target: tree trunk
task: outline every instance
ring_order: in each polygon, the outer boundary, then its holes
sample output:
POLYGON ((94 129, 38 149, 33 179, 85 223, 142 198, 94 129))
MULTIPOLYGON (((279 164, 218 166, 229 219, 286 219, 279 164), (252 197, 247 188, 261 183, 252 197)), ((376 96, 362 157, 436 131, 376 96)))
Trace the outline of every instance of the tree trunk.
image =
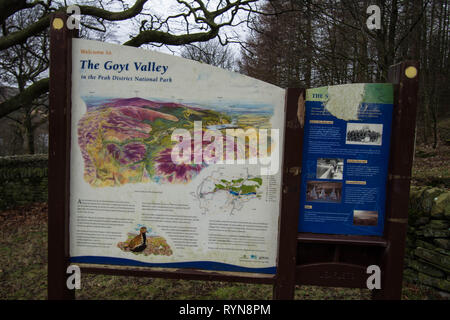
POLYGON ((25 117, 24 125, 25 139, 25 153, 28 154, 33 154, 35 153, 34 142, 34 129, 32 123, 32 118, 30 112, 27 110, 25 117))

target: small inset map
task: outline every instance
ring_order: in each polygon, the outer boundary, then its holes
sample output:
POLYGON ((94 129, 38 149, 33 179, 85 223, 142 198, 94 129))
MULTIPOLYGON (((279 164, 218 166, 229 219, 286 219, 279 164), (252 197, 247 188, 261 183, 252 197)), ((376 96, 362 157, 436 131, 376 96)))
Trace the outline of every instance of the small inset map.
POLYGON ((261 188, 263 181, 261 177, 253 176, 249 174, 246 168, 241 174, 237 174, 230 176, 223 167, 204 179, 199 185, 194 195, 197 200, 202 211, 202 214, 217 213, 228 213, 232 215, 241 210, 245 202, 261 199, 262 195, 261 188))

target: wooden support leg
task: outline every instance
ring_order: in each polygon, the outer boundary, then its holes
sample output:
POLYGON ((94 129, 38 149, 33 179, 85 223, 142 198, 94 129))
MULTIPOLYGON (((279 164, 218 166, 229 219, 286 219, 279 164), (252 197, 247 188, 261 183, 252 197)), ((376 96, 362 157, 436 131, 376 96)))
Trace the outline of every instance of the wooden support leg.
MULTIPOLYGON (((297 245, 298 222, 299 208, 299 194, 303 140, 303 122, 301 125, 298 116, 299 102, 304 101, 304 89, 288 89, 286 103, 286 116, 283 169, 282 200, 281 216, 280 220, 278 258, 277 275, 274 287, 273 295, 274 299, 281 300, 293 299, 295 290, 295 276, 297 245)), ((303 120, 302 116, 300 111, 300 119, 303 120)))
POLYGON ((385 236, 388 242, 382 266, 382 288, 373 294, 374 299, 382 299, 397 300, 401 299, 403 276, 405 244, 408 222, 408 211, 410 183, 414 152, 418 86, 419 81, 418 72, 418 62, 408 61, 391 67, 389 74, 389 80, 398 86, 395 97, 391 144, 390 163, 387 190, 386 221, 385 236))
POLYGON ((49 177, 48 200, 49 204, 48 213, 48 299, 74 299, 74 291, 69 290, 66 285, 66 272, 69 261, 69 188, 70 166, 70 139, 71 91, 71 53, 73 32, 67 29, 66 21, 68 17, 64 14, 58 13, 51 18, 50 35, 50 69, 49 120, 49 177))

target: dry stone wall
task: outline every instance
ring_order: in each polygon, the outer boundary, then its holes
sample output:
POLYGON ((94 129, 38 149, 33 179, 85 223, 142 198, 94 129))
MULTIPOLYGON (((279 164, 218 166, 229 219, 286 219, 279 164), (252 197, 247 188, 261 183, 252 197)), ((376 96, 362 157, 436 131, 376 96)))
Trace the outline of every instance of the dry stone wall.
POLYGON ((407 280, 434 288, 450 294, 450 192, 445 190, 431 187, 412 187, 410 193, 409 222, 404 276, 407 280))

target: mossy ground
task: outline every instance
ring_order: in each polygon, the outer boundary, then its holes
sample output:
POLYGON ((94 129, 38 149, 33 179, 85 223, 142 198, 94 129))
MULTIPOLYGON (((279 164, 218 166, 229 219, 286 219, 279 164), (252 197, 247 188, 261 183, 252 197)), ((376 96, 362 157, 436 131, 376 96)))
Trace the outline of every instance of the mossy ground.
POLYGON ((438 148, 434 149, 429 145, 420 144, 416 146, 415 156, 413 165, 412 176, 412 182, 414 185, 431 186, 449 189, 450 187, 450 145, 445 145, 443 141, 442 143, 438 148))

